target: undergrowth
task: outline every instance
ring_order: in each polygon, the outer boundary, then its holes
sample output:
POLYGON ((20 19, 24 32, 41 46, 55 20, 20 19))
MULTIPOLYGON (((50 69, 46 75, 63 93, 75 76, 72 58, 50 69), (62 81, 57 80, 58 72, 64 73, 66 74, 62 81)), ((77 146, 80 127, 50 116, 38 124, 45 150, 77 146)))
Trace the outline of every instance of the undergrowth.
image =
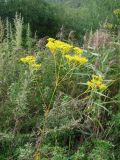
POLYGON ((23 19, 20 15, 16 15, 13 28, 7 18, 6 22, 0 19, 0 160, 12 159, 15 160, 45 160, 49 159, 54 160, 120 160, 120 138, 119 134, 120 128, 120 107, 119 109, 120 92, 119 88, 120 84, 120 77, 119 73, 120 69, 119 62, 120 44, 119 39, 116 34, 110 43, 95 49, 94 51, 89 49, 85 50, 81 49, 77 46, 51 38, 49 38, 47 44, 40 49, 36 44, 34 44, 31 35, 30 27, 29 23, 27 29, 25 32, 23 19))

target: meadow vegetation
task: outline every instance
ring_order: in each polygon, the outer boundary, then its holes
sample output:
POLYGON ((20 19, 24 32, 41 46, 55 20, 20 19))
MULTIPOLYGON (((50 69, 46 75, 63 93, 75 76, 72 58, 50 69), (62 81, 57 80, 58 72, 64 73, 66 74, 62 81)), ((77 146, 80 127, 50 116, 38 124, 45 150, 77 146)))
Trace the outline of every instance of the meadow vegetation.
POLYGON ((76 1, 75 7, 72 0, 68 2, 58 1, 52 3, 48 0, 45 1, 39 0, 39 6, 37 0, 33 1, 17 1, 13 0, 0 4, 0 92, 0 160, 120 160, 120 30, 119 26, 120 18, 120 9, 118 1, 110 1, 112 0, 100 1, 94 0, 76 1), (66 29, 64 37, 57 39, 55 35, 62 24, 66 29), (76 31, 77 38, 69 40, 66 35, 71 29, 76 31), (45 43, 40 42, 39 38, 47 35, 45 43), (101 39, 100 34, 104 35, 101 39), (62 13, 64 10, 64 16, 62 13), (9 8, 4 9, 9 6, 9 8))

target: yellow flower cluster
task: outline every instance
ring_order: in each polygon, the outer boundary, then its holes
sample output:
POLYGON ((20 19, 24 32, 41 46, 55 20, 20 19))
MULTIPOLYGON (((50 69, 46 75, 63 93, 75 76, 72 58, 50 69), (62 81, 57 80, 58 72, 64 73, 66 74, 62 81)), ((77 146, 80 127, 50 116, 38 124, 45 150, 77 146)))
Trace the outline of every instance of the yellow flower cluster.
POLYGON ((30 63, 34 61, 35 63, 35 57, 33 56, 27 56, 20 59, 23 63, 30 63))
POLYGON ((106 23, 104 26, 104 28, 108 29, 112 29, 113 28, 113 24, 111 23, 106 23))
POLYGON ((30 65, 33 66, 31 67, 38 69, 41 67, 41 64, 38 64, 34 63, 30 65))
POLYGON ((48 47, 52 53, 56 53, 57 50, 59 50, 69 62, 78 62, 82 64, 87 63, 88 61, 88 59, 84 57, 82 57, 79 55, 83 53, 83 50, 82 49, 78 47, 74 47, 74 46, 58 40, 52 39, 54 38, 49 38, 46 47, 48 47), (71 52, 74 54, 72 55, 67 54, 69 53, 71 52))
POLYGON ((74 51, 74 53, 79 54, 80 54, 84 51, 82 49, 78 47, 74 47, 71 45, 67 43, 63 42, 59 40, 56 40, 52 38, 48 38, 48 42, 46 46, 47 47, 49 48, 52 53, 56 53, 57 50, 60 50, 62 54, 66 54, 71 51, 74 51))
POLYGON ((76 54, 80 54, 84 52, 83 51, 82 49, 78 47, 74 47, 73 49, 76 54))
POLYGON ((102 90, 107 88, 107 87, 103 82, 102 84, 103 78, 101 76, 93 75, 92 74, 92 79, 89 81, 87 83, 89 89, 95 89, 96 88, 102 90))
POLYGON ((36 69, 39 69, 41 66, 41 64, 38 64, 34 61, 36 61, 36 58, 33 56, 27 56, 20 59, 21 62, 29 64, 30 66, 36 69))
POLYGON ((82 64, 89 62, 88 61, 88 59, 87 58, 76 55, 70 56, 72 55, 65 55, 65 58, 70 62, 78 62, 82 64))
POLYGON ((118 15, 120 14, 120 8, 113 10, 113 14, 118 15))

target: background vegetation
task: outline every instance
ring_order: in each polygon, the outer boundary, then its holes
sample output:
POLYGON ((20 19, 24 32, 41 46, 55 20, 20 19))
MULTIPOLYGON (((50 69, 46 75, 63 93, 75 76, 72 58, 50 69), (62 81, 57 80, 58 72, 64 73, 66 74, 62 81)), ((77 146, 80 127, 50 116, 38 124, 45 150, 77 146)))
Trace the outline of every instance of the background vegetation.
POLYGON ((118 8, 120 7, 120 5, 119 0, 100 0, 102 1, 96 0, 75 0, 77 1, 67 0, 37 0, 31 1, 33 0, 10 0, 5 3, 4 4, 4 0, 0 3, 0 16, 3 18, 9 17, 10 21, 11 20, 13 19, 16 12, 21 13, 24 18, 25 23, 30 23, 31 25, 32 33, 38 32, 37 33, 39 38, 44 36, 47 35, 51 36, 49 35, 55 36, 55 35, 59 30, 59 28, 63 25, 67 28, 66 32, 68 32, 72 30, 76 31, 77 37, 81 39, 81 41, 82 41, 84 34, 92 29, 93 31, 97 29, 106 20, 109 22, 113 22, 114 18, 112 13, 113 9, 118 8))

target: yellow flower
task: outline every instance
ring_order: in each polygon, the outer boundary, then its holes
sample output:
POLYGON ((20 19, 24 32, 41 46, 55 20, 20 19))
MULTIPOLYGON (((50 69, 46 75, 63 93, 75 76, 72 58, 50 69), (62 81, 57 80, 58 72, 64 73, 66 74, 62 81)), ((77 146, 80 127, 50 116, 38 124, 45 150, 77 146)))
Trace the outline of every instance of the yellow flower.
POLYGON ((81 56, 74 55, 73 57, 73 61, 79 62, 79 63, 83 64, 88 62, 88 59, 84 57, 79 57, 81 56))
POLYGON ((74 50, 76 54, 80 54, 84 52, 83 51, 82 49, 78 47, 74 47, 73 50, 74 50))
POLYGON ((26 58, 20 58, 20 62, 21 61, 24 63, 26 63, 26 58))
POLYGON ((65 55, 65 58, 69 61, 73 61, 73 57, 69 55, 65 55))
POLYGON ((63 42, 59 40, 56 40, 52 38, 49 38, 48 40, 48 44, 47 42, 46 47, 48 47, 52 53, 54 53, 58 50, 60 50, 62 54, 68 53, 72 48, 73 46, 67 43, 63 42))
POLYGON ((84 51, 82 49, 78 47, 74 47, 74 46, 69 44, 65 42, 59 41, 61 40, 56 40, 52 38, 48 38, 48 42, 46 46, 47 47, 49 48, 52 53, 54 53, 59 49, 60 50, 62 54, 66 54, 71 51, 74 51, 76 55, 77 54, 80 54, 84 51))
POLYGON ((46 40, 53 42, 56 40, 53 38, 49 38, 46 40))
POLYGON ((92 79, 89 81, 87 83, 89 89, 96 89, 94 88, 102 90, 107 88, 107 87, 103 82, 102 84, 103 78, 100 76, 96 75, 92 75, 92 79))
POLYGON ((36 69, 39 69, 41 66, 41 64, 36 64, 35 61, 36 60, 34 56, 27 56, 25 57, 20 59, 20 61, 24 62, 22 63, 27 63, 28 64, 32 67, 36 69))
POLYGON ((28 64, 32 64, 35 63, 36 60, 34 59, 30 61, 29 60, 28 64))
POLYGON ((111 23, 106 23, 104 26, 104 28, 108 29, 112 29, 113 28, 113 24, 111 23))
POLYGON ((48 47, 52 53, 55 53, 56 51, 56 47, 54 43, 55 42, 49 41, 46 45, 46 47, 48 47))
POLYGON ((24 63, 30 63, 30 62, 35 60, 35 57, 33 56, 26 56, 26 57, 19 59, 24 63))
POLYGON ((78 55, 75 54, 79 54, 80 54, 84 51, 80 48, 78 47, 73 47, 73 45, 71 45, 65 42, 59 41, 61 40, 56 40, 52 38, 50 38, 49 37, 48 42, 46 45, 52 53, 55 53, 59 50, 61 54, 63 54, 67 60, 71 62, 71 61, 75 62, 79 62, 79 63, 83 64, 88 62, 88 59, 84 57, 82 57, 78 55), (74 56, 73 54, 72 56, 68 54, 70 53, 73 52, 74 54, 74 56))
POLYGON ((37 64, 35 63, 30 65, 33 66, 31 67, 38 69, 41 67, 41 64, 37 64))
POLYGON ((99 87, 101 90, 104 89, 108 88, 107 87, 105 84, 101 84, 99 87))
POLYGON ((94 83, 93 83, 90 81, 88 81, 87 84, 89 88, 94 88, 94 83))
POLYGON ((63 53, 64 54, 70 52, 70 51, 72 48, 72 46, 71 45, 61 41, 57 40, 55 42, 56 48, 60 50, 62 54, 63 53))
POLYGON ((76 55, 72 56, 68 55, 65 55, 65 57, 67 60, 71 62, 71 61, 75 62, 79 62, 79 63, 83 64, 88 62, 88 59, 84 57, 81 57, 76 55))
POLYGON ((113 14, 118 15, 120 14, 120 8, 113 10, 113 14))
POLYGON ((93 74, 92 76, 92 80, 97 81, 102 81, 103 80, 102 76, 98 75, 100 76, 96 75, 93 74))

